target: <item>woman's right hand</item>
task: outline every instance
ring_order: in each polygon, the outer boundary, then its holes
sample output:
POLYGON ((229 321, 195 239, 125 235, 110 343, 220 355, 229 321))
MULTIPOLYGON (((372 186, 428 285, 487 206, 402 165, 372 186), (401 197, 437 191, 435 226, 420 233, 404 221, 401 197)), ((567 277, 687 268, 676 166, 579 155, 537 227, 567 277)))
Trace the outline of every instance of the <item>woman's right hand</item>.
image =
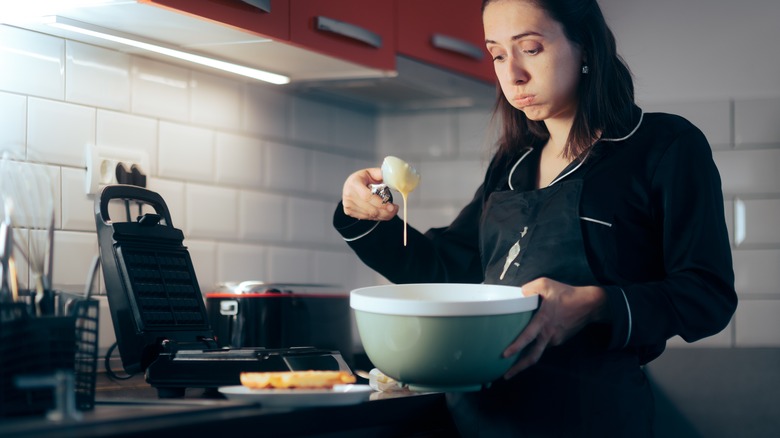
POLYGON ((382 204, 382 197, 372 194, 369 184, 378 184, 382 183, 382 173, 380 168, 366 168, 358 171, 350 175, 345 182, 343 187, 342 196, 343 210, 346 215, 358 219, 378 220, 385 221, 392 219, 398 212, 399 206, 392 203, 382 204))

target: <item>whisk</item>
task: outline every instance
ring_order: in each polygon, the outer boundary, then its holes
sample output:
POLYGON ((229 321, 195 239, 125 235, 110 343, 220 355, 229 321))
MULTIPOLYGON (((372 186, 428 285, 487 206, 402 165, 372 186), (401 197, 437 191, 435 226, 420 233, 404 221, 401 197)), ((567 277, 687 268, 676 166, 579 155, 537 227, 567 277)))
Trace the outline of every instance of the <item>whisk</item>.
POLYGON ((2 174, 2 195, 5 204, 12 207, 5 210, 13 228, 29 228, 29 239, 23 232, 15 236, 15 247, 27 261, 32 277, 31 288, 35 293, 35 309, 38 314, 50 313, 53 309, 52 286, 52 278, 54 215, 54 195, 52 181, 45 166, 31 162, 23 162, 10 151, 4 151, 0 163, 0 174, 2 174))

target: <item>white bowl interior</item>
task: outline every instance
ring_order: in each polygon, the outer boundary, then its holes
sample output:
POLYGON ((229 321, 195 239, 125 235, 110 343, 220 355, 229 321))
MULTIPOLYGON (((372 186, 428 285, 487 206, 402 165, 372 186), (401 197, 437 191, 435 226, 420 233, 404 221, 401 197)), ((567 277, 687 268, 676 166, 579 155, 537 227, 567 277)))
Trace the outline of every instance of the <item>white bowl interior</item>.
POLYGON ((374 313, 417 316, 448 316, 493 315, 506 314, 530 311, 538 307, 538 296, 523 296, 521 288, 513 286, 473 284, 426 283, 420 284, 386 285, 362 288, 353 290, 350 296, 350 304, 353 309, 374 313))

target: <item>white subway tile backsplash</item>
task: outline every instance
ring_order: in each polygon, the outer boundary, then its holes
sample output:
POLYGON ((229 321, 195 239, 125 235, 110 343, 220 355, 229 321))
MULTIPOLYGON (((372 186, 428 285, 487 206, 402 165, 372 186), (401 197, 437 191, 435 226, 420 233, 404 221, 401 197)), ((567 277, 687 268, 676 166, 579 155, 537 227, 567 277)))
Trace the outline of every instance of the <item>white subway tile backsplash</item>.
POLYGON ((734 134, 736 147, 767 146, 780 147, 780 113, 780 98, 768 99, 736 100, 734 104, 735 112, 734 134))
POLYGON ((84 232, 56 231, 54 237, 54 247, 55 261, 53 265, 53 271, 52 280, 55 288, 65 291, 76 292, 82 292, 86 286, 90 266, 94 257, 99 254, 97 236, 94 232, 84 232))
POLYGON ((129 73, 130 55, 111 50, 73 41, 66 41, 65 51, 66 55, 66 70, 65 99, 72 102, 121 111, 130 111, 130 78, 129 73))
POLYGON ((118 148, 145 152, 149 159, 149 168, 144 170, 147 175, 157 175, 158 139, 158 121, 151 118, 112 111, 98 110, 96 120, 96 146, 118 148))
POLYGON ((189 121, 190 91, 190 83, 189 70, 176 66, 144 58, 133 57, 131 67, 131 100, 132 112, 139 114, 158 117, 164 120, 169 120, 185 122, 189 121))
POLYGON ((741 199, 737 198, 734 203, 735 217, 734 222, 736 246, 767 245, 780 246, 780 228, 778 228, 778 218, 780 218, 780 199, 741 199))
POLYGON ((244 241, 284 242, 286 238, 287 220, 287 197, 273 194, 249 191, 241 191, 239 198, 239 209, 238 213, 239 229, 239 238, 244 241))
POLYGON ((644 112, 664 112, 682 116, 699 128, 705 135, 712 148, 717 150, 730 149, 732 145, 731 125, 732 113, 730 100, 720 100, 716 101, 686 102, 675 102, 648 104, 641 105, 644 112))
POLYGON ((359 286, 356 282, 356 267, 362 263, 351 251, 347 250, 341 251, 314 251, 314 263, 313 280, 319 283, 340 286, 345 294, 348 295, 349 291, 359 286))
POLYGON ((287 240, 291 242, 323 244, 324 243, 336 243, 340 241, 338 234, 332 227, 332 214, 336 203, 330 202, 290 197, 288 200, 288 217, 287 240))
POLYGON ((376 125, 375 114, 364 111, 360 111, 335 107, 331 107, 331 112, 333 113, 332 144, 335 148, 348 150, 365 157, 373 157, 375 154, 376 132, 376 125))
POLYGON ((219 243, 217 250, 217 282, 221 283, 228 282, 236 282, 250 280, 268 281, 269 273, 267 266, 269 257, 267 248, 257 245, 219 243))
POLYGON ((314 272, 313 252, 309 250, 293 248, 273 247, 268 247, 268 281, 273 282, 306 283, 310 283, 314 281, 313 270, 314 272))
MULTIPOLYGON (((216 269, 217 265, 217 244, 212 241, 203 241, 187 239, 185 235, 184 244, 187 248, 191 258, 195 274, 202 293, 207 293, 214 290, 218 282, 216 269)), ((176 223, 174 218, 174 225, 176 223)))
POLYGON ((289 137, 293 140, 301 142, 317 144, 330 144, 332 139, 332 129, 334 117, 332 107, 319 102, 297 97, 291 98, 291 112, 289 137))
POLYGON ((347 159, 341 155, 330 154, 325 152, 313 151, 311 154, 312 160, 310 184, 309 191, 325 196, 323 199, 331 199, 336 200, 340 199, 344 182, 350 174, 358 169, 353 167, 353 160, 347 159))
POLYGON ((14 155, 24 157, 27 131, 26 127, 27 111, 27 99, 25 96, 2 92, 0 92, 0 120, 0 150, 10 150, 14 155))
POLYGON ((731 199, 724 202, 724 212, 728 235, 730 240, 728 241, 732 242, 732 247, 735 241, 734 224, 734 203, 731 199))
POLYGON ((64 99, 65 81, 64 40, 46 35, 0 24, 0 67, 0 90, 41 97, 60 100, 64 99))
MULTIPOLYGON (((3 165, 3 170, 8 170, 17 184, 12 184, 10 190, 3 190, 2 196, 8 194, 12 202, 13 208, 14 228, 48 229, 51 225, 52 213, 54 214, 54 229, 61 228, 61 178, 60 167, 28 162, 7 161, 3 165)), ((4 220, 5 206, 0 212, 4 220)), ((5 200, 0 198, 1 203, 5 200)))
POLYGON ((99 304, 98 319, 99 319, 98 328, 98 351, 97 353, 99 358, 105 357, 106 354, 111 347, 116 341, 112 318, 106 295, 94 295, 93 298, 97 300, 99 304))
POLYGON ((86 144, 95 144, 95 109, 84 106, 35 98, 30 97, 28 101, 28 150, 33 152, 34 156, 47 163, 76 167, 85 167, 84 153, 86 144))
POLYGON ((301 192, 306 191, 309 186, 308 182, 311 174, 311 151, 309 150, 284 144, 270 142, 265 144, 266 158, 264 166, 265 181, 265 185, 270 188, 282 191, 292 191, 301 192))
POLYGON ((717 334, 701 339, 692 343, 688 343, 679 336, 676 336, 668 340, 667 346, 671 348, 681 347, 686 348, 731 348, 734 344, 734 338, 733 334, 734 330, 734 321, 732 320, 726 328, 717 334))
POLYGON ((62 230, 87 231, 95 232, 96 230, 94 207, 94 201, 87 197, 85 189, 85 181, 86 171, 82 169, 62 168, 62 230))
POLYGON ((147 185, 148 189, 157 193, 163 198, 170 213, 172 222, 174 227, 182 230, 186 229, 187 217, 185 210, 185 182, 166 180, 152 177, 147 179, 147 185))
POLYGON ((472 199, 477 189, 483 181, 486 162, 478 159, 472 160, 446 161, 427 161, 419 164, 418 169, 421 174, 421 180, 418 186, 418 197, 412 201, 414 197, 414 191, 410 196, 410 202, 449 202, 464 205, 472 199))
POLYGON ((190 183, 185 187, 185 212, 187 218, 185 236, 203 239, 207 238, 220 239, 238 239, 238 221, 236 215, 238 208, 238 192, 234 189, 190 183))
POLYGON ((213 130, 166 122, 159 122, 159 141, 158 174, 163 177, 191 181, 210 182, 214 181, 216 172, 215 159, 215 134, 213 130))
POLYGON ((243 123, 242 128, 247 132, 267 138, 281 139, 286 137, 289 123, 290 99, 288 95, 272 89, 268 86, 257 84, 246 85, 246 97, 244 101, 243 123))
POLYGON ((263 171, 264 165, 262 141, 255 138, 223 133, 216 133, 216 180, 218 184, 235 185, 257 189, 263 185, 263 171))
POLYGON ((721 176, 724 194, 749 194, 778 193, 780 189, 780 172, 776 171, 780 168, 780 149, 761 149, 757 150, 714 151, 714 159, 721 176))
POLYGON ((477 158, 485 160, 489 158, 490 154, 494 150, 493 146, 497 137, 495 130, 491 125, 491 121, 492 113, 490 109, 476 109, 472 110, 464 110, 458 111, 456 115, 457 143, 458 144, 457 151, 459 158, 477 158))
POLYGON ((780 305, 780 300, 742 300, 737 308, 735 318, 736 332, 735 342, 737 347, 780 347, 780 305))
POLYGON ((754 295, 758 294, 763 295, 768 295, 780 298, 780 249, 774 249, 770 250, 739 250, 733 251, 733 262, 735 277, 735 286, 738 293, 741 297, 754 295))
POLYGON ((361 262, 359 262, 355 274, 357 287, 367 287, 371 286, 392 284, 391 282, 375 271, 371 269, 361 262))
POLYGON ((242 123, 241 116, 243 84, 234 80, 195 71, 191 72, 191 123, 200 124, 218 128, 234 130, 240 129, 242 123))
POLYGON ((407 114, 387 114, 380 116, 379 125, 378 147, 380 155, 395 155, 407 161, 425 158, 442 158, 451 157, 456 150, 455 139, 455 125, 456 113, 449 111, 426 112, 407 114))

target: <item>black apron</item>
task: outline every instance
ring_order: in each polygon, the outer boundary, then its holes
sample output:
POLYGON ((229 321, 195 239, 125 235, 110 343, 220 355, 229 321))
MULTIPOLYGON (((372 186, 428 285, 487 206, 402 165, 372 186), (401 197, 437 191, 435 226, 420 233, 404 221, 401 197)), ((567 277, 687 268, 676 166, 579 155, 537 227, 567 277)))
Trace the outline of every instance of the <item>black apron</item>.
MULTIPOLYGON (((606 328, 590 325, 560 346, 548 347, 539 362, 509 380, 500 379, 480 392, 446 394, 456 424, 463 436, 595 437, 652 436, 653 401, 650 387, 635 355, 625 351, 605 352, 606 328)), ((564 172, 572 172, 565 179, 543 189, 522 192, 513 190, 497 191, 490 195, 483 212, 480 241, 486 283, 520 286, 536 278, 545 277, 574 286, 597 285, 586 258, 580 222, 579 208, 583 182, 581 178, 589 166, 587 158, 583 164, 572 163, 564 172)))

